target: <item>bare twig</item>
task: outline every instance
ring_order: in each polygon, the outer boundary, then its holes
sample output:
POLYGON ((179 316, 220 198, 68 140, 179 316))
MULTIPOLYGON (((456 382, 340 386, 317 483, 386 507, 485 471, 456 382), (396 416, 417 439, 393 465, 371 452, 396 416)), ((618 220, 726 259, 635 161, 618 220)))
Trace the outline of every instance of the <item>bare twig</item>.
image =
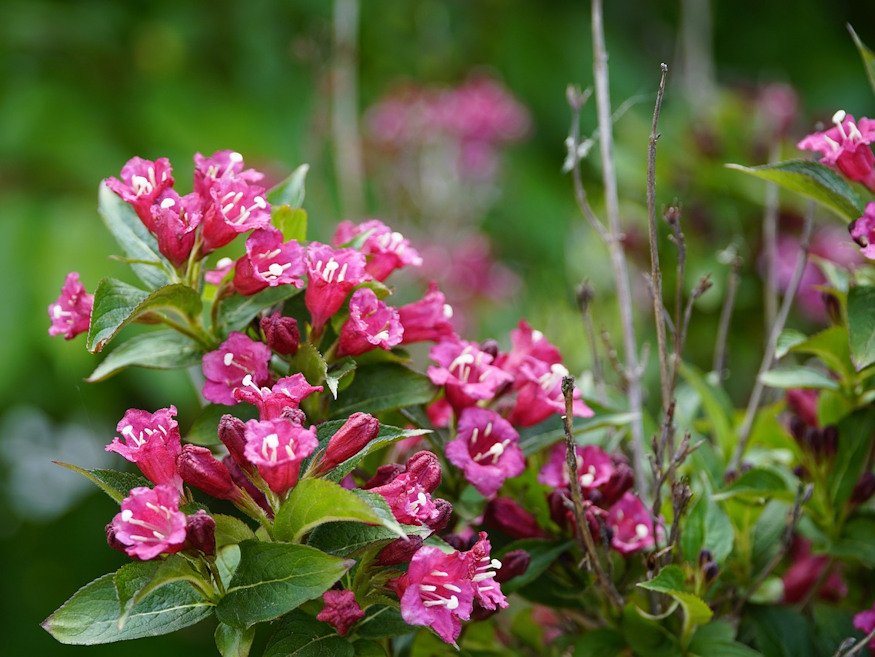
MULTIPOLYGON (((680 330, 678 333, 678 347, 679 351, 676 352, 676 370, 678 368, 681 354, 688 330, 694 304, 706 291, 712 287, 712 283, 710 279, 710 274, 705 274, 700 279, 697 285, 691 292, 686 305, 680 330)), ((675 370, 674 376, 678 373, 675 370)))
POLYGON ((727 281, 726 293, 721 311, 713 360, 712 371, 716 373, 718 381, 722 381, 724 377, 726 349, 733 308, 739 280, 739 272, 741 264, 741 258, 736 255, 732 258, 730 271, 727 281))
POLYGON ((790 283, 786 291, 778 314, 769 334, 764 354, 748 404, 743 422, 739 430, 737 446, 727 468, 727 472, 736 472, 747 444, 764 387, 762 376, 771 369, 777 345, 777 341, 785 323, 799 286, 808 257, 814 210, 814 203, 810 202, 806 212, 800 251, 790 283))
POLYGON ((839 648, 833 657, 852 657, 862 652, 875 637, 875 628, 862 639, 858 642, 853 638, 846 639, 839 647, 839 648))
POLYGON ((599 401, 603 403, 607 401, 605 390, 604 378, 599 357, 595 333, 589 306, 594 296, 594 290, 588 280, 585 280, 578 289, 577 294, 578 305, 581 313, 592 357, 592 371, 594 384, 599 401))
POLYGON ((604 244, 609 244, 610 238, 608 231, 597 216, 589 203, 587 194, 582 182, 582 177, 580 169, 580 155, 581 149, 579 120, 581 110, 592 93, 588 88, 584 93, 575 87, 569 85, 566 91, 568 102, 571 109, 572 118, 568 141, 569 154, 575 197, 578 207, 585 218, 601 239, 604 244))

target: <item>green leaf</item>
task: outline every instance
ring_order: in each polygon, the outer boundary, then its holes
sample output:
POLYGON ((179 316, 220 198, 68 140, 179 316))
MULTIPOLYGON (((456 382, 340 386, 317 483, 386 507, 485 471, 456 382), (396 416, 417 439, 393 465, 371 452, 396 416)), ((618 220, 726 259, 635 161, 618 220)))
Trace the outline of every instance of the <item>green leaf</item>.
POLYGON ((530 555, 530 564, 524 573, 502 584, 502 592, 508 595, 539 578, 542 573, 563 553, 573 545, 574 541, 555 541, 533 538, 514 541, 503 547, 496 555, 501 560, 508 552, 519 549, 525 550, 530 555))
POLYGON ((784 499, 793 499, 794 492, 789 489, 786 481, 778 473, 762 468, 752 468, 744 473, 727 487, 711 496, 713 500, 724 500, 732 498, 739 498, 749 501, 758 502, 777 497, 784 499))
MULTIPOLYGON (((320 525, 314 529, 308 540, 309 545, 334 556, 343 557, 351 556, 372 546, 381 547, 398 538, 397 532, 390 530, 383 526, 374 526, 351 522, 333 522, 320 525)), ((432 532, 428 527, 401 525, 406 536, 418 535, 424 538, 432 532)))
POLYGON ((315 527, 326 522, 341 521, 350 521, 378 525, 382 524, 381 519, 361 497, 333 482, 324 479, 304 478, 299 481, 277 513, 274 527, 275 535, 279 540, 298 543, 315 527))
POLYGON ((875 409, 869 407, 846 417, 836 425, 838 429, 838 449, 828 473, 827 485, 834 509, 842 509, 849 500, 854 487, 859 480, 868 462, 868 457, 873 433, 875 433, 875 409))
POLYGON ((188 337, 172 330, 161 330, 142 334, 134 337, 115 348, 97 367, 86 380, 91 383, 104 380, 130 366, 137 366, 155 369, 177 369, 199 364, 204 353, 204 348, 188 337))
POLYGON ((830 546, 827 552, 831 556, 847 561, 856 561, 868 568, 875 567, 875 530, 875 518, 870 515, 854 517, 846 523, 842 530, 842 534, 835 543, 830 546))
MULTIPOLYGON (((273 188, 267 194, 267 200, 274 206, 288 206, 292 208, 301 208, 305 197, 305 182, 306 176, 309 170, 309 164, 304 163, 298 166, 288 177, 273 188)), ((291 239, 287 235, 284 239, 291 239)))
POLYGON ((129 493, 132 488, 139 487, 152 487, 151 482, 137 474, 104 469, 97 469, 87 470, 75 465, 57 461, 52 461, 56 464, 85 476, 96 484, 115 501, 120 504, 129 493))
POLYGON ((162 561, 133 562, 121 567, 113 577, 121 610, 117 623, 118 629, 123 630, 137 605, 154 592, 173 583, 187 583, 209 588, 209 583, 204 580, 202 576, 195 572, 187 560, 180 555, 171 555, 162 561))
POLYGON ((875 90, 875 53, 864 44, 849 24, 847 27, 860 54, 868 77, 874 92, 875 90))
POLYGON ((364 411, 375 415, 382 412, 430 402, 435 396, 437 389, 427 377, 414 371, 403 365, 395 363, 382 363, 375 365, 360 366, 356 371, 355 378, 349 387, 339 393, 337 401, 331 407, 331 418, 343 418, 359 411, 364 411))
POLYGON ((308 601, 319 597, 328 590, 355 562, 337 558, 308 546, 279 543, 269 543, 251 540, 240 543, 241 559, 226 594, 219 603, 216 610, 219 620, 234 627, 245 628, 259 622, 272 620, 308 601))
POLYGON ((404 621, 398 609, 387 605, 373 605, 367 609, 365 615, 356 626, 356 632, 357 636, 368 639, 378 639, 403 635, 412 632, 413 628, 404 621))
POLYGON ((306 211, 300 208, 293 209, 288 206, 274 206, 273 215, 273 222, 281 231, 285 241, 292 241, 305 242, 307 234, 308 216, 306 211))
POLYGON ((869 286, 856 286, 849 289, 847 302, 848 322, 848 328, 851 360, 858 372, 875 362, 875 287, 869 286))
MULTIPOLYGON (((607 412, 601 413, 596 411, 595 415, 587 418, 574 418, 573 433, 576 439, 593 430, 611 427, 620 427, 628 425, 634 418, 636 414, 624 412, 607 412)), ((520 446, 526 456, 536 453, 542 449, 555 443, 564 438, 564 431, 561 427, 545 431, 521 435, 520 446)))
POLYGON ((217 317, 217 322, 223 335, 244 329, 258 313, 282 302, 298 294, 300 290, 291 285, 280 285, 272 287, 268 287, 258 293, 247 296, 236 294, 218 301, 219 307, 217 317))
POLYGON ((208 446, 217 445, 221 442, 218 436, 218 426, 222 416, 226 414, 231 414, 244 421, 258 418, 258 409, 254 405, 240 404, 234 407, 211 403, 206 405, 194 422, 188 433, 185 437, 187 441, 199 445, 208 446))
POLYGON ((852 375, 853 371, 849 348, 848 331, 845 327, 835 326, 815 334, 792 346, 789 351, 796 353, 810 354, 817 357, 832 370, 844 378, 848 378, 852 375))
POLYGON ((355 657, 387 657, 387 653, 382 644, 376 641, 364 639, 358 639, 352 642, 355 657))
POLYGON ((56 611, 42 623, 42 627, 61 643, 80 645, 94 645, 171 633, 194 624, 211 615, 213 606, 202 599, 188 583, 172 583, 147 596, 136 605, 129 615, 123 630, 118 629, 120 604, 114 581, 114 574, 110 573, 95 580, 78 591, 56 611))
POLYGON ((705 657, 716 655, 723 657, 763 657, 760 653, 734 639, 735 632, 731 624, 724 621, 715 621, 701 626, 696 629, 688 648, 690 654, 705 657))
POLYGON ((131 267, 140 280, 152 290, 171 283, 170 273, 174 271, 172 266, 158 250, 157 241, 141 221, 132 207, 107 187, 105 183, 100 184, 98 196, 98 209, 105 223, 128 259, 132 260, 131 267))
POLYGON ((111 339, 123 328, 144 314, 159 311, 169 311, 182 317, 184 321, 200 315, 202 304, 200 296, 190 287, 180 284, 171 284, 149 293, 112 278, 104 278, 99 283, 95 292, 91 323, 87 341, 87 349, 93 353, 99 353, 111 339))
POLYGON ((334 399, 336 399, 342 382, 346 388, 352 382, 354 373, 357 367, 356 361, 349 359, 339 364, 336 364, 327 370, 325 381, 334 399), (346 378, 346 382, 342 380, 346 378))
POLYGON ((722 563, 732 551, 734 540, 734 531, 730 520, 719 504, 712 500, 710 493, 706 492, 696 498, 684 522, 681 540, 685 559, 689 562, 697 560, 699 552, 704 548, 709 550, 717 563, 722 563))
POLYGON ((600 628, 595 630, 587 631, 575 644, 574 657, 618 657, 622 655, 627 643, 623 636, 614 630, 606 628, 600 628))
POLYGON ((244 629, 231 627, 223 623, 219 623, 215 632, 215 642, 218 650, 222 657, 248 657, 253 642, 255 637, 255 627, 244 629))
POLYGON ((767 386, 780 389, 803 388, 838 390, 840 385, 827 374, 814 368, 802 366, 777 370, 770 370, 760 375, 760 380, 767 386))
POLYGON ((751 606, 744 617, 752 622, 757 645, 764 657, 816 657, 815 646, 808 623, 802 615, 798 612, 786 607, 770 606, 751 606))
POLYGON ((651 580, 637 583, 637 586, 645 589, 667 594, 676 591, 683 591, 686 587, 685 581, 686 577, 682 567, 675 565, 670 565, 665 567, 651 580))
POLYGON ((786 355, 793 347, 806 341, 807 335, 795 329, 784 329, 779 336, 776 345, 775 358, 779 359, 786 355))
POLYGON ((288 614, 278 623, 265 648, 263 657, 353 657, 354 651, 351 643, 336 634, 334 628, 300 611, 296 610, 288 614))
POLYGON ((831 168, 819 163, 806 160, 796 159, 773 164, 749 167, 729 163, 726 166, 777 184, 791 191, 802 194, 823 205, 848 221, 857 220, 863 213, 863 206, 858 196, 847 182, 831 168))
POLYGON ((725 391, 707 381, 697 369, 682 362, 679 371, 684 380, 692 386, 700 398, 708 423, 709 427, 722 451, 726 453, 734 447, 735 439, 731 421, 732 413, 732 405, 725 391))
POLYGON ((325 381, 327 374, 327 363, 322 355, 315 346, 308 342, 304 342, 299 348, 292 360, 291 366, 293 371, 297 370, 303 374, 308 383, 312 385, 320 385, 325 381))
POLYGON ((652 619, 644 618, 634 604, 629 604, 623 609, 622 622, 622 633, 629 645, 637 656, 658 657, 679 657, 683 654, 674 635, 652 619))

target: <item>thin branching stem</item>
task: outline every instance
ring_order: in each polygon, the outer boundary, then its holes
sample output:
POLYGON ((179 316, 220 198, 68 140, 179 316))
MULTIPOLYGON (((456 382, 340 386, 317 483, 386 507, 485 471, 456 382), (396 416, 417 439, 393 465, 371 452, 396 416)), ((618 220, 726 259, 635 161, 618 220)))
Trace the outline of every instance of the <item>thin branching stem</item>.
POLYGON ((739 272, 742 260, 736 255, 732 260, 723 304, 719 322, 712 367, 712 371, 716 373, 719 382, 725 378, 725 364, 728 338, 735 298, 739 281, 739 272))
POLYGON ((852 657, 861 653, 870 643, 875 637, 875 628, 860 641, 850 638, 843 642, 833 657, 852 657))

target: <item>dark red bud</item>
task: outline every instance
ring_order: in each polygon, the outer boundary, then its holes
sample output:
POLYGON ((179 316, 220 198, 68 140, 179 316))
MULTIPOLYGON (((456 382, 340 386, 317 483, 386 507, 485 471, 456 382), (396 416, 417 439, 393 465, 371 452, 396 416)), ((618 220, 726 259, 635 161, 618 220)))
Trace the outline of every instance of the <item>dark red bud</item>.
POLYGON ((441 469, 439 460, 434 454, 428 451, 421 451, 411 456, 406 463, 406 472, 410 473, 420 484, 427 492, 431 493, 435 491, 441 482, 441 469))
POLYGON ((228 470, 234 483, 240 488, 246 491, 255 503, 272 516, 272 511, 264 493, 255 486, 236 462, 230 456, 226 456, 222 461, 228 470))
POLYGON ((528 568, 531 560, 530 554, 521 548, 507 553, 501 558, 501 568, 496 571, 495 579, 498 583, 502 584, 513 578, 524 574, 528 568))
POLYGON ((458 551, 463 552, 471 549, 476 542, 478 537, 476 535, 466 536, 456 533, 451 534, 442 535, 442 539, 452 547, 458 551))
POLYGON ((490 355, 493 359, 497 357, 500 351, 500 347, 497 341, 491 338, 490 338, 483 341, 480 345, 480 350, 490 355))
POLYGON ((323 459, 319 466, 319 473, 328 472, 341 463, 361 452, 364 447, 379 434, 380 422, 374 416, 360 412, 352 415, 329 440, 323 459))
POLYGON ((177 458, 176 463, 178 472, 183 481, 216 498, 232 500, 239 499, 240 491, 234 483, 226 466, 214 457, 210 450, 204 447, 190 444, 186 444, 177 458))
POLYGON ((186 541, 188 546, 207 555, 214 555, 216 546, 215 535, 215 530, 216 524, 214 519, 203 510, 199 510, 194 514, 188 515, 186 521, 186 541))
POLYGON ((519 539, 528 538, 541 538, 546 537, 545 533, 538 525, 535 517, 510 498, 498 497, 489 502, 484 510, 483 523, 487 526, 500 530, 510 537, 519 539))
POLYGON ((707 584, 708 583, 715 579, 719 573, 719 567, 717 563, 713 561, 708 561, 703 568, 704 580, 707 584))
POLYGON ((844 322, 841 309, 841 305, 836 296, 831 293, 826 291, 821 291, 821 297, 828 317, 832 325, 837 326, 842 326, 844 322))
POLYGON ((243 470, 252 470, 255 468, 247 460, 244 452, 246 443, 245 436, 245 423, 240 419, 228 414, 224 414, 221 418, 218 425, 218 437, 228 450, 231 457, 243 470))
POLYGON ((700 567, 709 562, 713 561, 713 556, 710 550, 704 548, 700 550, 698 557, 698 562, 700 567))
POLYGON ((390 566, 409 561, 415 553, 422 547, 423 541, 422 537, 418 536, 408 536, 407 539, 397 539, 389 544, 381 550, 377 558, 377 564, 384 566, 390 566))
POLYGON ((839 433, 837 427, 833 425, 829 425, 822 430, 821 443, 821 453, 830 458, 836 454, 838 447, 839 433))
POLYGON ((853 489, 850 499, 851 505, 858 505, 863 503, 870 499, 875 493, 875 473, 870 471, 863 474, 858 482, 853 489))
POLYGON ((124 554, 127 554, 126 549, 127 546, 119 541, 116 537, 112 523, 108 523, 105 527, 107 542, 110 547, 124 554))
POLYGON ((433 533, 439 531, 447 526, 452 515, 453 509, 452 505, 449 501, 439 498, 434 498, 433 502, 438 512, 434 520, 426 523, 428 527, 432 529, 433 533))
POLYGON ((279 354, 288 355, 293 355, 297 352, 300 341, 300 333, 295 319, 291 317, 284 317, 280 312, 276 312, 271 315, 261 319, 260 326, 265 337, 266 344, 279 354))
POLYGON ((392 481, 398 476, 404 472, 405 468, 401 464, 390 463, 378 467, 374 475, 366 482, 360 488, 367 490, 384 485, 392 481))

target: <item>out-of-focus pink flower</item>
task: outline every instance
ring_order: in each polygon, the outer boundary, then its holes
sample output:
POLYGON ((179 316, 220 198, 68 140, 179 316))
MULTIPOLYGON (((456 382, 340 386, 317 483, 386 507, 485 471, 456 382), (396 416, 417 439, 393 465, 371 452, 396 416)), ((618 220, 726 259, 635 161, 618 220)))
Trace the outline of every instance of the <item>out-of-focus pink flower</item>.
POLYGON ((512 381, 512 375, 493 365, 493 356, 481 350, 476 343, 460 340, 446 340, 433 346, 430 351, 430 358, 439 365, 429 367, 427 373, 432 382, 436 385, 445 387, 447 399, 457 413, 478 401, 492 398, 500 388, 512 381))
POLYGON ((466 478, 481 494, 488 498, 496 494, 506 478, 519 475, 525 468, 525 459, 519 445, 519 435, 510 423, 492 410, 472 406, 464 409, 460 415, 457 427, 457 437, 446 445, 446 456, 449 461, 463 470, 466 478))
POLYGON ((445 295, 440 291, 434 281, 430 281, 428 290, 421 300, 406 305, 399 308, 399 317, 404 330, 402 338, 402 344, 406 344, 423 341, 432 341, 453 340, 458 339, 451 322, 453 311, 452 307, 447 303, 445 295))
POLYGON ((400 233, 394 231, 379 220, 373 219, 357 225, 348 220, 340 223, 337 228, 332 243, 338 247, 348 243, 360 234, 369 233, 361 247, 361 251, 367 258, 366 270, 375 280, 383 281, 395 270, 407 266, 419 266, 423 263, 421 256, 400 233))
POLYGON ((469 576, 470 560, 460 552, 445 553, 436 547, 424 546, 412 558, 407 573, 389 583, 399 596, 402 617, 408 624, 429 626, 446 642, 454 645, 461 629, 461 620, 469 620, 474 598, 474 586, 469 576))
POLYGON ((800 149, 816 151, 822 154, 821 162, 833 166, 850 179, 864 184, 875 192, 875 155, 869 146, 875 139, 875 121, 862 117, 857 123, 853 117, 840 109, 833 117, 834 127, 822 132, 816 132, 806 137, 797 144, 800 149))
POLYGON ((389 306, 377 298, 375 292, 368 288, 360 288, 351 295, 349 306, 349 317, 340 330, 337 352, 338 357, 359 355, 377 348, 388 350, 402 341, 403 328, 400 322, 397 309, 389 306))
MULTIPOLYGON (((532 426, 556 414, 565 414, 565 399, 561 388, 563 379, 569 375, 568 371, 560 362, 549 365, 543 361, 528 357, 520 366, 514 387, 517 391, 517 399, 508 419, 516 425, 524 427, 532 426)), ((594 413, 583 401, 578 389, 574 388, 572 395, 572 414, 578 417, 591 417, 594 413)))
POLYGON ((174 183, 171 167, 168 158, 160 158, 153 162, 135 156, 125 164, 121 171, 121 180, 111 177, 105 181, 108 188, 117 194, 126 202, 132 206, 143 223, 150 231, 154 231, 154 226, 151 209, 157 198, 166 190, 172 187, 174 183))
MULTIPOLYGON (((823 579, 824 569, 831 565, 828 555, 811 555, 811 542, 798 536, 794 536, 789 553, 792 564, 783 575, 784 595, 783 601, 788 604, 793 604, 808 598, 813 587, 823 579)), ((818 597, 828 600, 835 601, 843 599, 847 594, 847 586, 839 573, 832 570, 825 579, 816 593, 818 597)))
POLYGON ((653 522, 647 509, 637 496, 630 492, 626 492, 608 511, 607 525, 612 531, 611 546, 622 555, 627 555, 650 546, 654 545, 653 522))
POLYGON ((129 461, 135 463, 146 478, 156 484, 168 484, 178 491, 182 491, 182 480, 177 472, 176 460, 181 451, 181 438, 177 422, 173 418, 178 411, 172 404, 169 408, 160 409, 154 413, 137 409, 129 409, 117 426, 117 430, 122 435, 124 443, 116 436, 105 449, 119 454, 129 461))
POLYGON ((175 267, 179 267, 189 259, 196 239, 196 231, 202 220, 200 197, 194 193, 181 197, 172 189, 166 189, 151 207, 152 228, 157 240, 159 250, 175 267))
POLYGON ((332 625, 340 636, 344 636, 355 623, 362 618, 365 614, 356 601, 354 592, 350 590, 328 590, 323 595, 324 607, 317 615, 317 619, 332 625))
POLYGON ((284 243, 282 232, 270 226, 252 232, 246 241, 246 254, 238 259, 235 267, 234 286, 238 293, 245 296, 254 294, 270 286, 291 285, 296 288, 301 288, 304 284, 302 277, 305 273, 305 250, 295 239, 284 243))
POLYGON ((235 261, 228 257, 224 257, 217 260, 215 269, 204 271, 204 278, 207 283, 218 286, 234 267, 235 261))
POLYGON ((179 492, 170 485, 159 485, 152 489, 145 487, 133 488, 121 504, 121 511, 113 518, 112 525, 115 540, 126 546, 125 550, 128 555, 140 560, 150 560, 163 553, 175 553, 182 549, 186 538, 186 515, 179 511, 179 492))
POLYGON ((87 293, 84 286, 80 281, 78 272, 71 272, 66 275, 60 294, 57 300, 48 306, 48 312, 51 322, 48 332, 50 336, 63 335, 67 341, 80 334, 89 330, 94 298, 93 295, 87 293))
MULTIPOLYGON (((584 491, 597 488, 608 482, 613 474, 615 469, 613 461, 609 455, 596 445, 576 446, 577 472, 581 487, 584 491)), ((553 448, 548 462, 541 470, 538 475, 538 482, 554 488, 567 487, 571 482, 566 461, 566 448, 564 443, 557 443, 553 448)))
POLYGON ((281 379, 270 388, 257 386, 251 379, 244 378, 242 385, 234 390, 235 399, 255 405, 259 410, 261 420, 273 420, 287 415, 289 410, 298 410, 302 400, 311 394, 323 391, 323 386, 311 386, 301 372, 281 379))
POLYGON ((504 608, 508 606, 506 598, 500 589, 500 584, 496 581, 497 573, 502 567, 502 563, 498 560, 490 557, 491 547, 486 532, 480 532, 477 541, 471 549, 463 554, 470 560, 469 577, 473 584, 475 600, 485 609, 494 610, 499 607, 504 608))
MULTIPOLYGON (((872 608, 861 612, 855 615, 853 621, 854 627, 860 630, 866 635, 870 634, 875 628, 875 604, 873 604, 872 608)), ((872 655, 875 655, 875 638, 873 638, 868 645, 869 650, 872 655)))
POLYGON ((864 210, 864 214, 849 225, 849 231, 851 236, 861 247, 860 253, 870 260, 875 260, 875 202, 869 202, 864 210))
POLYGON ((771 83, 761 89, 757 98, 760 111, 763 113, 770 128, 778 135, 786 135, 797 114, 799 102, 798 94, 790 85, 782 83, 771 83))
POLYGON ((484 525, 497 529, 511 537, 519 539, 532 538, 546 538, 547 534, 538 524, 537 519, 512 499, 507 497, 498 497, 489 501, 484 511, 483 518, 484 525))
POLYGON ((354 249, 334 249, 327 245, 312 241, 307 250, 307 274, 308 282, 305 294, 305 304, 311 315, 313 330, 317 332, 321 330, 327 320, 341 308, 348 294, 360 283, 370 278, 365 269, 366 264, 364 254, 354 249))
POLYGON ((426 407, 426 412, 432 425, 439 428, 448 427, 453 417, 453 410, 446 398, 440 397, 426 407))
POLYGON ((799 388, 795 389, 788 389, 785 394, 787 404, 791 411, 810 427, 819 428, 817 408, 819 393, 818 389, 806 389, 799 388))
POLYGON ((271 350, 265 343, 257 342, 240 332, 232 332, 216 351, 205 353, 202 362, 202 368, 205 379, 203 390, 204 397, 211 402, 227 405, 235 405, 239 402, 234 395, 234 390, 244 385, 244 379, 249 376, 249 381, 257 386, 265 385, 270 380, 269 365, 271 350))
POLYGON ((248 461, 258 467, 259 473, 267 483, 271 490, 280 495, 284 494, 297 483, 302 461, 311 454, 318 444, 315 427, 304 429, 300 423, 282 419, 276 419, 267 421, 251 420, 246 423, 246 437, 245 455, 248 461))

